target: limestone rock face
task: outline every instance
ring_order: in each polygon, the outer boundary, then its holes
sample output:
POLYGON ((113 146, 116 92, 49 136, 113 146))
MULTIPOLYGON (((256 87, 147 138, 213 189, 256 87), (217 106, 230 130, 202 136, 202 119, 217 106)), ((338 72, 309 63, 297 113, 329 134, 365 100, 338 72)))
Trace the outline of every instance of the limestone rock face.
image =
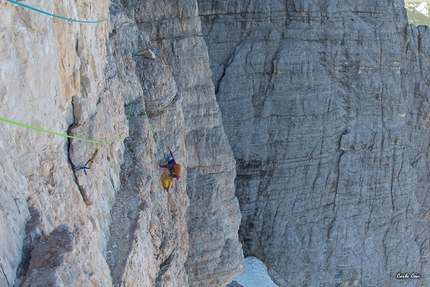
POLYGON ((190 202, 187 212, 187 221, 189 237, 189 249, 187 259, 185 264, 189 286, 224 286, 243 271, 243 257, 240 243, 236 237, 241 217, 237 200, 234 194, 235 162, 223 128, 219 108, 215 99, 206 45, 202 37, 196 1, 180 1, 162 5, 157 1, 131 1, 124 4, 124 9, 137 24, 138 32, 147 35, 148 41, 139 45, 142 49, 136 52, 133 58, 136 62, 136 72, 141 78, 149 116, 165 118, 162 122, 154 121, 158 138, 157 148, 167 152, 167 146, 174 147, 185 146, 186 152, 182 153, 182 161, 187 162, 186 189, 190 202), (180 103, 183 113, 184 143, 172 142, 179 130, 175 127, 182 117, 168 108, 173 101, 176 107, 176 100, 180 103), (153 61, 145 58, 143 66, 139 57, 149 48, 160 52, 153 61), (160 75, 170 71, 178 88, 170 84, 172 80, 160 75), (156 64, 160 57, 167 65, 156 64), (177 89, 178 97, 174 94, 177 89))
POLYGON ((281 286, 401 286, 425 286, 429 284, 428 243, 429 230, 428 171, 428 78, 428 28, 408 26, 402 1, 249 1, 201 1, 199 6, 204 36, 208 45, 217 97, 223 116, 224 126, 237 163, 236 194, 240 201, 242 216, 240 236, 246 255, 255 255, 265 262, 272 277, 281 286), (419 272, 422 279, 401 281, 395 277, 398 273, 419 272))
POLYGON ((116 195, 116 202, 112 209, 112 220, 106 258, 109 265, 114 286, 189 286, 184 265, 188 252, 188 238, 186 213, 189 203, 186 193, 186 172, 181 180, 177 181, 171 191, 164 191, 160 179, 169 174, 167 170, 160 169, 158 164, 166 155, 170 148, 174 151, 175 159, 185 167, 187 166, 184 138, 184 121, 179 93, 171 71, 160 50, 155 50, 153 59, 145 57, 146 44, 144 31, 138 32, 136 23, 128 17, 125 9, 118 3, 112 2, 110 7, 112 26, 109 44, 109 72, 111 79, 116 79, 121 86, 128 87, 124 98, 130 131, 130 135, 125 142, 124 164, 121 169, 121 188, 116 195))
POLYGON ((209 61, 205 44, 200 35, 200 20, 197 13, 197 3, 193 1, 161 5, 157 2, 136 1, 127 3, 111 2, 112 29, 110 49, 113 55, 116 72, 125 85, 129 86, 126 111, 129 115, 130 135, 126 142, 125 161, 122 172, 121 190, 117 195, 117 202, 113 209, 113 221, 107 255, 114 284, 125 286, 140 284, 147 286, 223 286, 242 271, 243 254, 237 236, 240 220, 238 201, 234 195, 235 165, 231 150, 223 130, 219 108, 215 100, 213 85, 210 78, 209 61), (159 171, 158 163, 171 148, 177 160, 187 171, 169 192, 163 191, 160 180, 165 176, 167 171, 159 171), (146 55, 149 49, 153 52, 150 58, 146 55))
POLYGON ((80 24, 57 19, 2 0, 0 12, 0 117, 50 131, 46 132, 8 122, 0 121, 0 226, 4 232, 0 238, 0 286, 224 286, 243 271, 243 257, 238 235, 240 216, 238 201, 234 194, 235 160, 223 129, 219 107, 215 99, 206 45, 201 35, 201 27, 196 0, 162 3, 155 1, 97 1, 66 1, 41 2, 37 8, 70 18, 94 20, 108 18, 105 22, 94 24, 80 24), (167 154, 170 148, 183 168, 183 174, 170 191, 164 191, 160 180, 169 173, 157 165, 167 154))
MULTIPOLYGON (((109 236, 110 211, 115 193, 119 186, 119 170, 122 154, 121 141, 99 146, 98 154, 87 177, 82 170, 73 172, 72 165, 83 165, 95 151, 95 144, 46 133, 2 122, 0 126, 2 160, 1 165, 1 225, 6 232, 1 237, 1 265, 0 286, 13 286, 16 278, 22 279, 25 274, 29 276, 25 281, 29 286, 46 286, 46 282, 42 282, 33 276, 44 266, 33 263, 31 252, 40 242, 55 242, 55 232, 59 226, 66 226, 69 238, 73 238, 73 245, 67 244, 56 258, 59 267, 46 272, 55 272, 55 286, 111 286, 108 266, 103 257, 109 236)), ((1 100, 0 111, 2 117, 55 132, 98 141, 125 138, 128 132, 123 107, 122 97, 116 97, 119 91, 109 90, 105 78, 106 42, 109 24, 105 22, 94 25, 82 25, 53 18, 3 1, 0 13, 1 40, 0 73, 1 100)), ((108 14, 108 1, 100 1, 95 7, 89 2, 62 1, 40 3, 40 9, 73 18, 94 20, 106 18, 108 14)))

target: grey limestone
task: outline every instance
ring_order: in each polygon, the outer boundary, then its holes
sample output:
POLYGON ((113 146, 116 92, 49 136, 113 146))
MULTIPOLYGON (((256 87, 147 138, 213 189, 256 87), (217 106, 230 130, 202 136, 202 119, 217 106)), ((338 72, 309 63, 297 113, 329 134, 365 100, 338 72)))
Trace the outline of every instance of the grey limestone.
POLYGON ((240 238, 246 255, 255 255, 266 263, 269 273, 279 286, 425 286, 429 284, 428 246, 429 228, 427 193, 429 187, 427 173, 428 122, 424 119, 428 111, 428 77, 424 71, 428 71, 428 28, 408 26, 402 1, 252 1, 201 1, 199 5, 204 37, 208 46, 217 98, 222 112, 224 126, 236 160, 236 194, 239 198, 242 215, 240 238), (421 274, 420 280, 396 280, 398 272, 421 274))

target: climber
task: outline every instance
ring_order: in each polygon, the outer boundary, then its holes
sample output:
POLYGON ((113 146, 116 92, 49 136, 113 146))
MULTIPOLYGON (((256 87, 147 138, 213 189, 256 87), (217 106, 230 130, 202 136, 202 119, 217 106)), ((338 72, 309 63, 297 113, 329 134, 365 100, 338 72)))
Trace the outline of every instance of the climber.
POLYGON ((182 174, 182 168, 180 164, 177 164, 174 158, 172 151, 170 149, 170 156, 167 156, 166 160, 167 162, 167 164, 163 165, 159 164, 159 167, 164 168, 168 168, 170 172, 170 176, 175 179, 178 180, 180 179, 180 175, 182 174))

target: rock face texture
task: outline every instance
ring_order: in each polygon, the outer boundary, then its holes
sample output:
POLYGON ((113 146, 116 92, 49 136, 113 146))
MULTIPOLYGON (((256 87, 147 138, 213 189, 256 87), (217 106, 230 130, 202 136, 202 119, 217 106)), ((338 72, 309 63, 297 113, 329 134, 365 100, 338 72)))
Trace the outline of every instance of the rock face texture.
POLYGON ((144 52, 147 36, 143 32, 139 32, 135 23, 127 15, 123 7, 118 3, 112 2, 110 8, 110 13, 112 24, 112 31, 110 35, 108 64, 110 78, 119 78, 120 85, 128 86, 128 93, 125 98, 130 135, 125 142, 124 164, 121 169, 121 188, 116 197, 116 201, 112 209, 112 221, 107 253, 107 261, 109 265, 114 286, 188 286, 184 265, 188 250, 188 235, 186 231, 186 212, 188 205, 188 198, 185 191, 186 180, 179 181, 171 192, 164 191, 160 181, 166 172, 159 169, 158 162, 164 156, 162 151, 167 151, 169 146, 175 151, 176 159, 186 166, 186 153, 184 147, 183 117, 180 100, 174 101, 178 96, 177 88, 170 69, 158 50, 153 60, 145 57, 144 52), (170 115, 175 115, 175 122, 170 115))
MULTIPOLYGON (((0 253, 1 265, 0 286, 13 286, 16 277, 21 278, 28 272, 23 286, 47 286, 36 273, 41 272, 55 286, 111 286, 108 266, 103 257, 109 235, 110 209, 119 186, 119 168, 122 150, 121 142, 101 145, 97 157, 87 178, 82 170, 74 173, 68 156, 75 165, 83 165, 95 151, 95 144, 66 138, 2 122, 0 126, 1 144, 1 221, 2 231, 0 253), (57 248, 51 251, 52 260, 36 262, 46 250, 42 242, 57 248), (58 242, 64 246, 56 246, 58 242)), ((110 85, 104 81, 106 53, 106 43, 109 26, 107 22, 96 25, 82 25, 69 23, 16 6, 9 2, 3 2, 0 10, 1 62, 0 75, 1 97, 0 112, 2 117, 61 133, 97 140, 107 140, 127 137, 128 130, 121 97, 113 97, 120 91, 106 89, 110 85)), ((108 1, 100 1, 97 7, 90 7, 90 3, 85 1, 78 5, 73 1, 44 3, 42 8, 57 14, 86 19, 102 19, 108 15, 108 1)))
POLYGON ((429 99, 430 37, 429 28, 408 26, 402 0, 320 1, 291 0, 283 1, 244 0, 228 1, 156 1, 152 0, 112 1, 41 1, 37 8, 70 18, 107 21, 91 25, 69 22, 20 7, 8 1, 0 1, 0 222, 0 286, 224 286, 243 271, 243 255, 238 233, 246 255, 255 255, 266 263, 269 273, 280 286, 429 286, 429 166, 429 99), (169 173, 157 166, 171 148, 185 172, 169 191, 164 190, 160 180, 169 173), (421 279, 396 279, 413 272, 421 279), (30 125, 23 127, 6 119, 30 125))
POLYGON ((265 262, 273 279, 281 286, 426 286, 430 284, 429 263, 429 203, 428 150, 429 112, 428 49, 430 42, 428 27, 408 26, 403 1, 299 1, 209 1, 199 0, 199 6, 204 36, 208 45, 217 97, 222 112, 225 129, 237 163, 236 194, 240 201, 242 216, 240 236, 246 255, 255 255, 265 262), (420 280, 396 280, 399 273, 420 273, 420 280))
MULTIPOLYGON (((181 194, 185 189, 179 189, 178 195, 168 196, 171 212, 179 212, 180 216, 174 214, 172 218, 176 219, 186 213, 186 223, 181 221, 182 226, 187 226, 188 235, 182 235, 181 243, 188 245, 179 254, 186 257, 185 267, 189 283, 185 279, 181 282, 173 272, 169 283, 155 283, 160 286, 205 286, 223 286, 242 272, 243 259, 242 250, 237 235, 241 217, 237 199, 234 194, 235 162, 223 129, 219 107, 216 101, 209 66, 209 60, 206 46, 201 34, 197 5, 196 1, 179 1, 161 5, 156 1, 131 1, 122 3, 122 9, 130 18, 138 37, 135 50, 130 50, 143 91, 146 112, 150 119, 155 136, 157 153, 160 160, 160 152, 167 152, 169 147, 180 152, 182 164, 187 167, 186 177, 186 192, 189 198, 189 205, 186 211, 186 201, 181 194), (152 49, 155 53, 156 60, 141 59, 146 49, 152 49), (174 211, 176 206, 180 207, 183 211, 174 211)), ((128 23, 122 22, 115 31, 131 25, 128 23)), ((120 3, 112 3, 120 9, 120 3)), ((159 230, 171 229, 165 226, 159 230)), ((136 134, 140 128, 136 126, 136 134)))
POLYGON ((160 3, 156 1, 98 1, 41 2, 37 8, 70 18, 94 20, 108 18, 106 22, 91 25, 68 22, 32 11, 4 1, 0 10, 0 91, 0 117, 48 130, 44 132, 6 122, 0 122, 0 225, 3 231, 0 241, 0 286, 216 286, 224 286, 243 271, 243 258, 238 232, 241 217, 237 198, 234 194, 235 161, 223 129, 219 107, 215 99, 206 45, 201 35, 200 20, 195 0, 160 3), (185 172, 168 193, 162 188, 161 178, 169 173, 157 166, 171 148, 185 172))

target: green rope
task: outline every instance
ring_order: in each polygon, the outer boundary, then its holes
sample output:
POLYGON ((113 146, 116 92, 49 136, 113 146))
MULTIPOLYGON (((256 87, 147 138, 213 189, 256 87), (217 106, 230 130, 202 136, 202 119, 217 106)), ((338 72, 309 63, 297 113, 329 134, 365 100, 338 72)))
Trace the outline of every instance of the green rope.
POLYGON ((74 136, 44 129, 34 126, 22 123, 8 119, 0 117, 0 121, 1 121, 19 126, 42 132, 50 134, 64 137, 80 141, 94 143, 102 145, 117 142, 122 140, 125 138, 118 138, 113 140, 101 141, 87 139, 74 136))
POLYGON ((40 13, 54 17, 64 20, 69 21, 81 23, 89 23, 91 24, 98 23, 106 21, 106 19, 98 20, 90 21, 92 20, 81 20, 64 17, 59 15, 53 14, 25 4, 18 2, 14 0, 7 0, 7 1, 12 3, 23 7, 40 13))

